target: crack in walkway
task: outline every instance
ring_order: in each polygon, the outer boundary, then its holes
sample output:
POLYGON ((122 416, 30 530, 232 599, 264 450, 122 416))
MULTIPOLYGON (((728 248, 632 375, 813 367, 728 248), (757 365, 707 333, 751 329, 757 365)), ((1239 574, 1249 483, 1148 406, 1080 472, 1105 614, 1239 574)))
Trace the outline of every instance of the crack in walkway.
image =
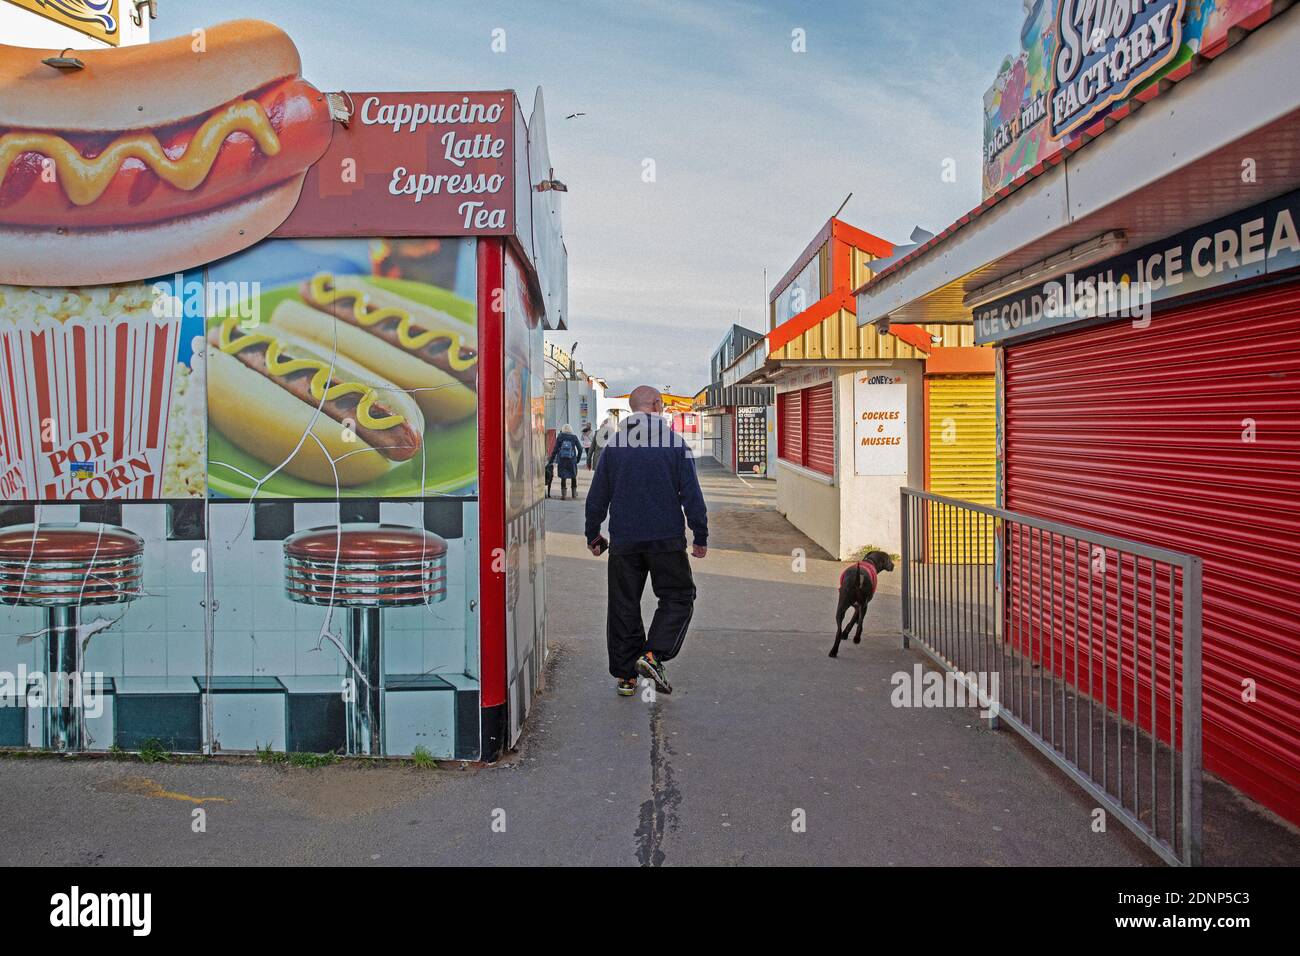
POLYGON ((662 703, 656 699, 651 709, 650 731, 651 743, 650 755, 652 775, 650 798, 642 803, 639 824, 635 832, 638 860, 641 866, 661 866, 664 861, 663 841, 666 832, 678 830, 678 811, 682 794, 676 785, 669 759, 673 754, 663 731, 662 703))

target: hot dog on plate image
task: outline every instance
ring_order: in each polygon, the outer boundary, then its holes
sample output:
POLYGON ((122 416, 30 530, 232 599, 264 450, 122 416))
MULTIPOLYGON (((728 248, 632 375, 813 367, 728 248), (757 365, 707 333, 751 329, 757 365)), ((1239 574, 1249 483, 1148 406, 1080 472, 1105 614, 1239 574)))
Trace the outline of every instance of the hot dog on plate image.
POLYGON ((0 45, 0 243, 6 250, 0 261, 0 283, 65 286, 120 282, 167 274, 223 257, 259 241, 282 223, 296 204, 307 171, 329 145, 333 126, 327 96, 300 78, 301 62, 292 40, 274 24, 242 19, 203 30, 202 50, 191 35, 119 49, 76 51, 83 68, 60 71, 41 62, 61 52, 0 45))
POLYGON ((386 475, 393 467, 417 457, 423 445, 424 419, 416 402, 390 381, 326 347, 275 327, 242 328, 239 318, 225 318, 209 329, 207 350, 208 420, 231 442, 264 463, 299 478, 327 486, 349 487, 366 484, 386 475))
POLYGON ((456 423, 474 415, 477 407, 476 386, 478 358, 476 329, 438 309, 414 301, 356 275, 318 274, 302 282, 299 291, 302 302, 284 301, 275 308, 270 324, 333 348, 366 367, 382 370, 383 374, 412 395, 431 424, 456 423))

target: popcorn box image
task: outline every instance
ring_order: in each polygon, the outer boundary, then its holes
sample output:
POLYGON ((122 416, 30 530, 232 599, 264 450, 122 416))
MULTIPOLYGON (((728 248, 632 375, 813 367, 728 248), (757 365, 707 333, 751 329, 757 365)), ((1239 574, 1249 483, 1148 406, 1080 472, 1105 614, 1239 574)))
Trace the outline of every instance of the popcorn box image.
POLYGON ((117 286, 59 289, 0 286, 0 500, 50 501, 195 497, 204 494, 205 415, 202 378, 202 282, 179 275, 165 281, 117 286))

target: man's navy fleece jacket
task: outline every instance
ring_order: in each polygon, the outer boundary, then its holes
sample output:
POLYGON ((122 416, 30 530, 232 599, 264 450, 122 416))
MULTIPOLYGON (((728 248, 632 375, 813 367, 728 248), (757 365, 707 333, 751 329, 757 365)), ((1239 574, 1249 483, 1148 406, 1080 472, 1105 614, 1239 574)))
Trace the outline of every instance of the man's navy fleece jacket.
POLYGON ((611 551, 665 550, 679 540, 685 546, 685 527, 689 524, 696 545, 707 545, 707 512, 693 460, 683 439, 659 416, 639 412, 626 418, 601 452, 587 498, 585 512, 585 535, 588 543, 596 539, 608 510, 611 551))

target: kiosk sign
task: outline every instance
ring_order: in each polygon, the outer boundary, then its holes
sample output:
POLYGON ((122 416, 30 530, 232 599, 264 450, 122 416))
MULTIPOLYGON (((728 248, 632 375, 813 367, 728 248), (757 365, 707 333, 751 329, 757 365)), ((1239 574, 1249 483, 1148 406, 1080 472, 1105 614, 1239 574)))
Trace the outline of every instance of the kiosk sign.
POLYGON ((856 374, 854 380, 855 444, 855 474, 861 476, 902 475, 907 473, 908 452, 907 445, 907 384, 902 374, 895 371, 867 369, 856 374))
POLYGON ((992 196, 1025 173, 1039 168, 1077 140, 1098 120, 1107 117, 1160 78, 1172 74, 1198 55, 1211 56, 1226 46, 1233 32, 1254 29, 1274 15, 1271 0, 1026 0, 1018 47, 1003 59, 993 84, 984 95, 983 196, 992 196))
POLYGON ((1152 305, 1180 296, 1204 294, 1229 287, 1244 280, 1300 269, 1300 190, 1121 254, 1075 273, 1068 273, 993 301, 974 309, 975 344, 984 345, 1097 319, 1130 318, 1139 329, 1150 323, 1152 305))
POLYGON ((1056 24, 1059 41, 1052 55, 1052 86, 1050 98, 1051 136, 1055 140, 1080 127, 1115 101, 1126 98, 1136 86, 1169 61, 1179 49, 1185 0, 1061 0, 1056 24))
POLYGON ((353 113, 347 127, 336 130, 327 154, 309 170, 302 201, 275 234, 294 237, 350 235, 423 236, 509 235, 515 227, 515 184, 514 99, 511 93, 404 93, 370 92, 349 94, 353 113))

